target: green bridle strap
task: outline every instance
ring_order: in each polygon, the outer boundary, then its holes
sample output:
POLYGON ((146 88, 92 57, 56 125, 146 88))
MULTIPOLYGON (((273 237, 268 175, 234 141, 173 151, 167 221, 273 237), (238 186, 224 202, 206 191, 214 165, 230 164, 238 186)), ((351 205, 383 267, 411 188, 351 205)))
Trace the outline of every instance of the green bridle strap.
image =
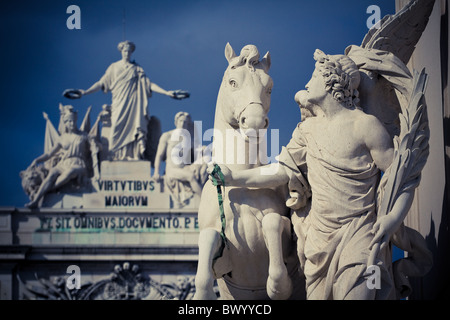
POLYGON ((222 185, 225 189, 225 180, 222 172, 220 168, 216 163, 213 170, 210 174, 212 179, 213 185, 216 186, 218 195, 218 200, 220 212, 221 226, 221 230, 220 235, 222 239, 222 242, 221 247, 218 254, 214 259, 215 260, 221 257, 226 244, 228 247, 228 242, 225 234, 226 222, 224 210, 223 205, 223 199, 221 186, 222 185), (221 185, 218 182, 216 178, 215 177, 216 173, 218 175, 221 181, 221 185))

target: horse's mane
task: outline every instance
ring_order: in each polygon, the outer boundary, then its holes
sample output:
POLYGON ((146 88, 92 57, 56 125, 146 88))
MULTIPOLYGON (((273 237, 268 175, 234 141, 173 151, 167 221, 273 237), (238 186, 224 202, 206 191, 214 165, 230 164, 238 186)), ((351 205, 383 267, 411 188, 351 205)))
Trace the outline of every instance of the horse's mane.
POLYGON ((242 49, 239 56, 235 57, 230 63, 229 68, 234 69, 241 66, 247 65, 248 68, 254 70, 254 66, 258 63, 259 63, 260 55, 258 50, 256 46, 252 45, 247 45, 242 48, 242 49))

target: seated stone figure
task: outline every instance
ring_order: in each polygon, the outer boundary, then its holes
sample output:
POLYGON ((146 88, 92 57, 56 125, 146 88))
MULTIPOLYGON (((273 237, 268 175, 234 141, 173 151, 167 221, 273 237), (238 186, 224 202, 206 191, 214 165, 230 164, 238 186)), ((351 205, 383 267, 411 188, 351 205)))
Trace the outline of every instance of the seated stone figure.
POLYGON ((51 167, 36 192, 30 194, 30 202, 25 205, 30 208, 38 206, 39 201, 50 191, 58 188, 64 185, 73 179, 77 178, 80 179, 88 174, 86 160, 89 155, 89 144, 88 135, 78 129, 76 124, 77 120, 77 113, 70 104, 65 106, 60 106, 61 114, 61 118, 63 125, 62 132, 51 150, 41 155, 32 162, 27 171, 33 171, 39 164, 52 159, 57 155, 59 159, 55 165, 51 167))
POLYGON ((159 143, 155 159, 155 168, 153 178, 160 181, 161 162, 166 161, 165 176, 165 182, 174 200, 179 207, 184 206, 195 195, 200 196, 202 191, 203 186, 207 179, 206 166, 205 162, 195 163, 195 152, 202 152, 201 145, 197 146, 194 140, 194 124, 191 119, 190 115, 186 112, 178 112, 175 117, 175 124, 176 128, 162 134, 159 143), (200 150, 195 148, 200 146, 200 150))

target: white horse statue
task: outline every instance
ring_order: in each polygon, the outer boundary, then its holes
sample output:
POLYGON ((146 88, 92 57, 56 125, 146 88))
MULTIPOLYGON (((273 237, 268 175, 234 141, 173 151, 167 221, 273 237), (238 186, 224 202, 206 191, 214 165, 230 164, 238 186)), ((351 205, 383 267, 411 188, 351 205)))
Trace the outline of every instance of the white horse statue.
MULTIPOLYGON (((208 182, 203 188, 199 212, 199 259, 195 283, 197 288, 194 299, 205 300, 218 298, 213 289, 214 279, 217 279, 221 299, 298 299, 304 297, 304 283, 300 274, 295 242, 291 233, 291 225, 288 209, 285 204, 287 188, 259 189, 231 187, 223 186, 223 208, 224 220, 220 216, 221 211, 218 201, 218 191, 214 185, 208 182)), ((253 45, 246 45, 238 57, 229 43, 225 47, 225 55, 229 65, 225 72, 218 95, 215 117, 213 149, 213 159, 218 165, 225 164, 232 171, 254 168, 262 165, 262 158, 265 153, 266 143, 262 132, 268 127, 268 114, 270 106, 270 98, 273 82, 268 73, 271 62, 269 52, 261 59, 257 48, 253 45)))

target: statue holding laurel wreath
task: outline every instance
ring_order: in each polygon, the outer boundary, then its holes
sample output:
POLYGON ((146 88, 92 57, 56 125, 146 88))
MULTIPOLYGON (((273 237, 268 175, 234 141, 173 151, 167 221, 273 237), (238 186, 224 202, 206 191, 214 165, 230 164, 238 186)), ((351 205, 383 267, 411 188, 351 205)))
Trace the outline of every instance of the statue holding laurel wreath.
POLYGON ((111 131, 109 141, 109 150, 111 160, 138 160, 146 158, 145 153, 147 146, 147 137, 149 133, 148 129, 150 120, 147 112, 148 98, 150 98, 153 92, 160 93, 179 100, 189 97, 189 92, 179 90, 173 91, 167 91, 151 81, 146 75, 142 67, 130 59, 135 49, 135 44, 129 40, 118 43, 118 49, 122 55, 122 59, 110 65, 103 76, 87 90, 79 89, 68 89, 63 94, 66 98, 75 99, 101 90, 112 93, 111 114, 111 131))

